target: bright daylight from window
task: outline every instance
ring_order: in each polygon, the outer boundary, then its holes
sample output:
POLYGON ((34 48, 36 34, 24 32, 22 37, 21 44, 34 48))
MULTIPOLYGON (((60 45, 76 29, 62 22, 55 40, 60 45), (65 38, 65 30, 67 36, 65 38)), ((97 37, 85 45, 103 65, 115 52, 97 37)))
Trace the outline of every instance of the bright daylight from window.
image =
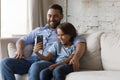
POLYGON ((27 33, 27 0, 1 0, 1 37, 12 37, 14 35, 22 35, 27 33))

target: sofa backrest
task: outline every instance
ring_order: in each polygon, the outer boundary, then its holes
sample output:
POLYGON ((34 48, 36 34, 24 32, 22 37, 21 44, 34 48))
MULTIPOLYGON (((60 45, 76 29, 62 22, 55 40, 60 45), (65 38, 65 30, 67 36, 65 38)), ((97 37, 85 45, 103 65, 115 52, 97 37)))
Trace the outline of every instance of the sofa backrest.
POLYGON ((0 43, 0 56, 1 54, 0 59, 1 59, 5 57, 8 57, 8 53, 7 46, 9 42, 16 43, 16 41, 19 39, 17 38, 1 38, 0 41, 1 45, 0 43))
POLYGON ((103 33, 102 31, 98 31, 98 32, 91 33, 83 35, 82 35, 86 40, 87 49, 85 53, 81 59, 80 60, 80 69, 81 69, 84 70, 82 69, 89 70, 102 70, 103 68, 102 67, 101 56, 100 52, 101 54, 100 40, 100 38, 103 33))
POLYGON ((101 54, 102 62, 104 70, 120 70, 120 32, 108 32, 104 33, 101 37, 101 54))

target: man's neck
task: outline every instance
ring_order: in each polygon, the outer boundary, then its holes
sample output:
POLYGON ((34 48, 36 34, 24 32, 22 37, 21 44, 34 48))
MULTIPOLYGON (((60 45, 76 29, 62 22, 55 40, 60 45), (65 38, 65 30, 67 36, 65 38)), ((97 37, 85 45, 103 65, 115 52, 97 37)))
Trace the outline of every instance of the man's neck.
POLYGON ((51 30, 57 29, 55 28, 49 27, 50 31, 51 30))

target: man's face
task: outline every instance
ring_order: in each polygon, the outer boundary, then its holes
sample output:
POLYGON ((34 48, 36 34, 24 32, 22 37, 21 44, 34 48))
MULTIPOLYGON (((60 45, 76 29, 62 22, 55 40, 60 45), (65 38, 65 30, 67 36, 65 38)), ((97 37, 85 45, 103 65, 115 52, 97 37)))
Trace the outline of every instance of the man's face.
POLYGON ((54 29, 55 28, 60 24, 61 19, 63 19, 63 14, 60 14, 60 11, 56 9, 49 9, 47 15, 47 23, 49 24, 50 28, 54 29))

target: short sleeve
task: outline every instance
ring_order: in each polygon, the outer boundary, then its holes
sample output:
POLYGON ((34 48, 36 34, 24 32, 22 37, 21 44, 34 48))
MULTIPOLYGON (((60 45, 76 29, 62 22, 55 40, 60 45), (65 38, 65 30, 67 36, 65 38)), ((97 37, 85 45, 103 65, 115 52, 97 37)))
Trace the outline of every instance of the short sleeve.
POLYGON ((76 45, 80 42, 86 42, 84 38, 80 36, 76 36, 78 37, 75 37, 73 44, 76 45))
POLYGON ((20 38, 21 39, 26 43, 24 44, 34 44, 36 35, 38 30, 40 29, 38 28, 35 29, 28 34, 20 38))
POLYGON ((52 54, 52 55, 56 55, 57 54, 58 42, 54 42, 52 46, 48 49, 48 52, 52 54))

